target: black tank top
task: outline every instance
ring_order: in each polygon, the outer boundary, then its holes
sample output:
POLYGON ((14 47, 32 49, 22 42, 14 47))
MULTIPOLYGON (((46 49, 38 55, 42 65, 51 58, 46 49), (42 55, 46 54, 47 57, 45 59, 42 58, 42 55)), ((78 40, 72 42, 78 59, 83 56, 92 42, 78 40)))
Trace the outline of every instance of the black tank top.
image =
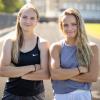
MULTIPOLYGON (((25 80, 20 78, 22 77, 17 77, 19 78, 9 78, 9 80, 6 84, 5 91, 6 91, 15 95, 22 96, 31 96, 38 95, 38 94, 43 92, 44 90, 43 81, 41 80, 37 81, 25 80)), ((25 53, 21 52, 20 53, 19 59, 17 64, 16 64, 13 62, 11 63, 15 64, 16 67, 20 67, 22 66, 29 65, 40 64, 40 51, 38 47, 38 43, 39 37, 37 37, 37 41, 36 45, 34 49, 30 51, 25 53)))

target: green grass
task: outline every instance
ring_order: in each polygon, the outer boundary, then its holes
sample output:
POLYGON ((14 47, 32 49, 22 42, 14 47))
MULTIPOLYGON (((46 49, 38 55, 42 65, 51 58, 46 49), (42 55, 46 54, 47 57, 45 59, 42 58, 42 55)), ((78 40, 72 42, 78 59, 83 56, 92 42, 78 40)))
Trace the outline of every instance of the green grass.
POLYGON ((92 23, 86 23, 85 25, 88 36, 89 35, 96 38, 100 39, 100 24, 92 23))

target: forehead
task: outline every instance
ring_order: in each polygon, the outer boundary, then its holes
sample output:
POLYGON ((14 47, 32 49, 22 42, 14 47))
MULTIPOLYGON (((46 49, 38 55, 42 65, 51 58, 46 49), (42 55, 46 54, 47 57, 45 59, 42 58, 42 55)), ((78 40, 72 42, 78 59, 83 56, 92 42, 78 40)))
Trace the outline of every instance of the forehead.
POLYGON ((22 15, 21 13, 22 17, 23 15, 30 16, 37 16, 37 15, 34 9, 30 8, 26 8, 22 11, 22 15))
POLYGON ((74 15, 65 15, 62 17, 62 21, 63 23, 68 22, 75 22, 76 24, 77 21, 74 15))

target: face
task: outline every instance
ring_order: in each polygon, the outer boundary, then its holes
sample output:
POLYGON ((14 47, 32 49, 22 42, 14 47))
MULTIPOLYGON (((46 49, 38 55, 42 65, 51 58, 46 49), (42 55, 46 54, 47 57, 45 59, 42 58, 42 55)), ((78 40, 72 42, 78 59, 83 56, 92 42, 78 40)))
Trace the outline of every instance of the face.
POLYGON ((21 27, 23 31, 33 31, 33 30, 36 25, 38 21, 37 16, 34 10, 32 9, 25 9, 22 13, 19 20, 20 24, 21 27))
POLYGON ((63 15, 62 24, 62 30, 64 33, 66 37, 67 35, 67 38, 75 38, 77 34, 77 22, 75 16, 71 15, 65 15, 64 17, 63 15))

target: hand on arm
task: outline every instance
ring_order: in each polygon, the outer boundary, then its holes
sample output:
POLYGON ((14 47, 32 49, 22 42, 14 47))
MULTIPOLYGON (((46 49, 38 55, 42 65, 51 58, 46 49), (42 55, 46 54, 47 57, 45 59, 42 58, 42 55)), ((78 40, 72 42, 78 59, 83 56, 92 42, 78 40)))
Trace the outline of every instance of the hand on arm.
POLYGON ((12 40, 9 39, 5 41, 3 47, 1 54, 0 61, 0 76, 5 77, 19 77, 25 74, 35 70, 35 67, 32 65, 27 66, 29 67, 25 66, 20 67, 16 67, 13 65, 11 65, 11 56, 12 44, 12 40))
POLYGON ((98 57, 99 59, 98 54, 99 56, 98 51, 98 47, 96 45, 92 45, 91 47, 93 52, 93 56, 91 58, 91 63, 89 67, 89 71, 86 73, 78 75, 70 79, 72 80, 80 82, 93 82, 97 81, 99 69, 99 64, 98 57))
POLYGON ((63 80, 70 79, 70 78, 79 74, 79 72, 78 68, 68 69, 62 68, 60 65, 60 50, 61 48, 59 43, 57 43, 53 44, 50 48, 50 66, 51 78, 54 80, 63 80))
POLYGON ((47 41, 40 40, 39 46, 40 52, 40 59, 41 61, 40 65, 35 65, 36 67, 36 71, 33 73, 34 72, 30 73, 26 74, 27 75, 22 76, 22 79, 31 80, 40 80, 49 79, 49 69, 48 71, 49 67, 48 69, 49 64, 48 66, 49 60, 49 52, 48 51, 49 45, 47 41), (37 68, 38 67, 40 66, 40 68, 37 68))
POLYGON ((23 75, 22 74, 22 78, 30 74, 32 74, 37 71, 41 69, 41 66, 38 64, 34 64, 36 65, 30 65, 35 67, 32 69, 35 71, 30 71, 30 72, 23 75))
POLYGON ((76 67, 78 68, 80 74, 87 73, 88 72, 88 68, 87 68, 84 66, 80 66, 76 67))

